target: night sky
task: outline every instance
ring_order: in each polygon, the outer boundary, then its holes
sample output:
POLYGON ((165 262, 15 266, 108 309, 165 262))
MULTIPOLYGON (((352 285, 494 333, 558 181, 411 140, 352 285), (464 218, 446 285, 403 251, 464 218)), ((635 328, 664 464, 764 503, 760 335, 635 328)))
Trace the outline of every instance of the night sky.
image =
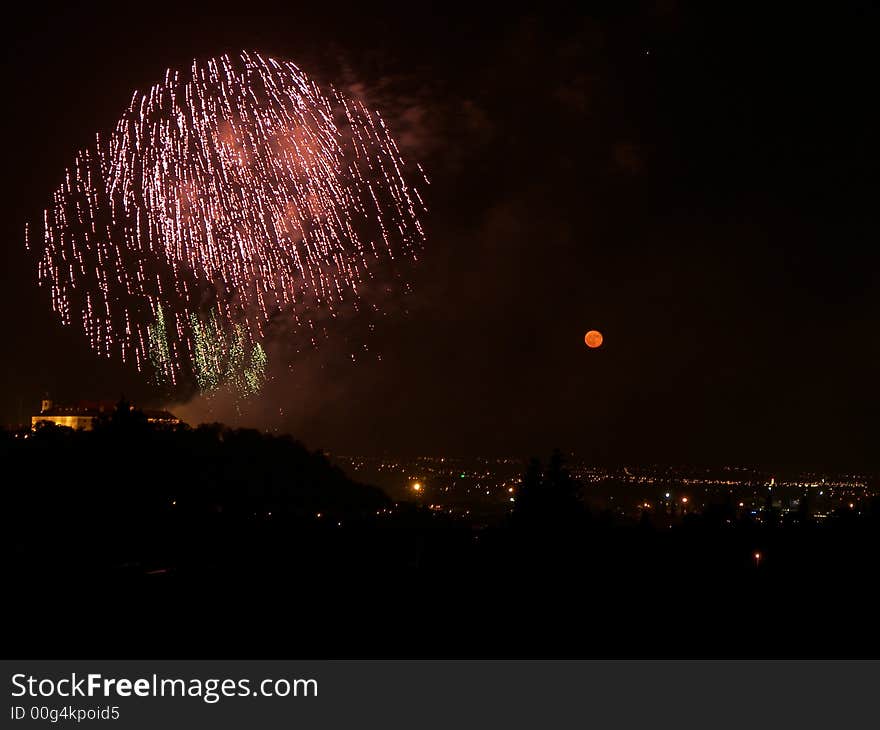
POLYGON ((290 3, 178 8, 155 2, 52 11, 35 4, 33 17, 8 18, 5 33, 2 331, 0 419, 7 424, 28 419, 46 390, 59 400, 127 397, 149 406, 164 401, 136 370, 94 356, 80 330, 59 325, 22 241, 25 221, 36 223, 77 150, 113 125, 132 94, 192 60, 243 48, 291 59, 312 77, 360 92, 385 115, 406 156, 422 163, 429 176, 426 248, 409 274, 412 289, 369 336, 370 357, 349 357, 366 336, 356 317, 339 324, 323 347, 277 369, 263 396, 238 416, 224 403, 171 404, 181 414, 289 431, 310 445, 341 453, 529 455, 559 446, 596 462, 727 463, 857 469, 878 467, 880 289, 878 279, 877 9, 839 2, 819 10, 662 2, 585 5, 585 10, 481 9, 476 4, 290 3), (594 327, 606 336, 602 349, 587 350, 582 336, 594 327))

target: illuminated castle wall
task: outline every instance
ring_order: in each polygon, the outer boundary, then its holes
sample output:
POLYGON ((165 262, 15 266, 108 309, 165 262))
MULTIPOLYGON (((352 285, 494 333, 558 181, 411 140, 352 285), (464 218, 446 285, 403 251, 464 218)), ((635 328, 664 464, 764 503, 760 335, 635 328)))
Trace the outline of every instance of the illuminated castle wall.
MULTIPOLYGON (((72 428, 76 430, 92 430, 99 419, 109 417, 117 407, 117 403, 110 401, 82 401, 73 405, 55 405, 51 399, 46 398, 41 401, 41 410, 39 414, 32 417, 32 429, 36 429, 40 423, 49 423, 72 428)), ((159 425, 176 425, 181 421, 168 411, 156 410, 143 411, 149 423, 159 425)))

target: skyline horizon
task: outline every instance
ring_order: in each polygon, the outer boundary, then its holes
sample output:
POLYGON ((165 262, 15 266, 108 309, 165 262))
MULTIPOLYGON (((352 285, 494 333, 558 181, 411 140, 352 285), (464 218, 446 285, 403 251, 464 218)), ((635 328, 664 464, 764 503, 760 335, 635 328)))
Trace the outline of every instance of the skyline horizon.
MULTIPOLYGON (((404 451, 385 447, 375 451, 330 448, 326 445, 315 446, 294 432, 244 423, 229 423, 218 419, 193 422, 179 416, 174 403, 158 400, 151 403, 138 403, 128 400, 123 393, 120 398, 86 399, 75 401, 52 401, 54 406, 75 409, 96 404, 115 407, 121 402, 127 402, 135 411, 154 412, 163 411, 175 416, 183 427, 193 428, 219 426, 233 430, 254 430, 271 436, 291 438, 333 458, 344 459, 365 458, 369 459, 390 458, 421 460, 478 460, 517 461, 525 467, 531 459, 545 460, 558 450, 569 464, 571 459, 581 465, 590 465, 600 469, 703 469, 710 471, 714 469, 751 471, 792 475, 805 475, 813 473, 840 476, 880 476, 880 464, 874 467, 850 464, 831 464, 805 460, 785 462, 779 460, 762 462, 752 461, 689 459, 640 459, 636 457, 595 458, 585 455, 586 449, 580 450, 575 446, 554 444, 541 450, 533 449, 498 451, 442 452, 428 449, 404 451)), ((40 416, 39 405, 35 412, 18 423, 2 423, 2 428, 10 432, 33 430, 31 418, 40 416)))

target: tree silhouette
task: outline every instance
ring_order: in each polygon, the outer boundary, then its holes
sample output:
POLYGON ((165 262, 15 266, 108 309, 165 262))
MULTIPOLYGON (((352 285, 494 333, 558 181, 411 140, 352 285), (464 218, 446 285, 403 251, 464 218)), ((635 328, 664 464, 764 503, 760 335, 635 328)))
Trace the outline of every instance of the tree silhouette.
POLYGON ((537 458, 531 459, 524 474, 521 487, 513 513, 513 521, 515 525, 546 529, 559 529, 572 528, 581 524, 585 515, 585 511, 581 498, 581 485, 570 473, 565 466, 564 457, 559 449, 554 449, 545 470, 537 458))

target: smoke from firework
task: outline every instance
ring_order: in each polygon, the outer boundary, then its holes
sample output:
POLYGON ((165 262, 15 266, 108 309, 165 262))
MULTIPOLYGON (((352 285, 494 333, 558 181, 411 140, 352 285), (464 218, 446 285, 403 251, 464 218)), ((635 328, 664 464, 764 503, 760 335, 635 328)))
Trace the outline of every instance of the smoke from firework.
POLYGON ((226 56, 193 65, 187 77, 172 71, 146 93, 136 93, 110 136, 96 135, 95 144, 79 152, 44 213, 38 279, 51 289, 52 305, 64 324, 80 324, 95 351, 106 357, 117 355, 170 386, 194 381, 204 392, 230 381, 249 394, 258 390, 267 363, 262 343, 273 320, 283 321, 290 332, 306 331, 314 344, 321 312, 335 312, 345 300, 357 308, 360 294, 374 279, 385 282, 396 278, 395 261, 400 256, 414 257, 425 239, 417 214, 425 208, 396 144, 378 113, 332 89, 323 91, 292 63, 242 51, 236 59, 226 56))

